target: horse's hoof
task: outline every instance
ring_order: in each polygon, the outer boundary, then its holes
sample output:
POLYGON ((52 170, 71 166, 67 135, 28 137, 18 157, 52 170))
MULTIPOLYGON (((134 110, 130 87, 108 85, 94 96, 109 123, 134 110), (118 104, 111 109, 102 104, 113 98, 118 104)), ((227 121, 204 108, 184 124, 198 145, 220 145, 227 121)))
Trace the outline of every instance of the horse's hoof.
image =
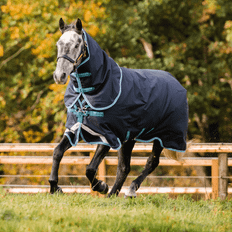
POLYGON ((58 186, 56 181, 49 181, 50 185, 50 194, 59 193, 63 193, 62 189, 60 189, 62 188, 58 186))
POLYGON ((62 188, 58 186, 57 185, 56 193, 58 193, 61 194, 59 193, 63 194, 62 188))
POLYGON ((92 188, 93 191, 97 191, 102 194, 107 194, 108 192, 108 185, 104 182, 100 180, 99 180, 97 184, 94 186, 92 188))
POLYGON ((101 184, 104 189, 104 190, 99 193, 106 195, 104 194, 107 194, 109 189, 107 184, 104 182, 101 183, 101 184))
POLYGON ((50 194, 56 194, 54 193, 63 194, 62 188, 58 186, 57 185, 54 189, 54 187, 50 189, 50 194))
POLYGON ((135 190, 134 190, 130 188, 125 192, 124 198, 126 199, 129 198, 136 198, 137 194, 136 194, 135 190))

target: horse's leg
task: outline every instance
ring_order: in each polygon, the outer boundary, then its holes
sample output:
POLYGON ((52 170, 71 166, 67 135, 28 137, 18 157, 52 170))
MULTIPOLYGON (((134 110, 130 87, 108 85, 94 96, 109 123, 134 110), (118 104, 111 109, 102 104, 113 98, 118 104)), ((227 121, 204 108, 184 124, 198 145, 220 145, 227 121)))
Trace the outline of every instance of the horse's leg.
POLYGON ((101 193, 102 194, 106 194, 108 191, 108 186, 105 182, 96 179, 96 175, 98 167, 108 152, 110 148, 109 146, 103 145, 98 145, 93 158, 92 159, 89 165, 87 166, 86 171, 86 175, 90 182, 93 191, 97 191, 101 193))
POLYGON ((154 169, 158 166, 159 162, 160 155, 163 149, 161 146, 159 141, 157 140, 155 140, 153 144, 153 148, 152 153, 148 159, 144 169, 143 171, 131 184, 128 191, 125 193, 125 197, 136 197, 136 191, 144 180, 150 173, 154 171, 154 169))
POLYGON ((58 173, 59 165, 65 151, 69 149, 71 146, 71 145, 67 137, 65 136, 64 135, 61 141, 58 146, 54 149, 53 156, 52 170, 50 176, 49 180, 50 186, 50 193, 52 194, 56 192, 62 192, 62 190, 59 186, 58 188, 58 173))
POLYGON ((108 196, 109 197, 114 194, 117 196, 119 193, 130 171, 130 167, 131 155, 135 142, 134 140, 130 140, 126 142, 125 142, 120 150, 119 149, 118 156, 118 164, 117 171, 116 180, 113 187, 108 196))

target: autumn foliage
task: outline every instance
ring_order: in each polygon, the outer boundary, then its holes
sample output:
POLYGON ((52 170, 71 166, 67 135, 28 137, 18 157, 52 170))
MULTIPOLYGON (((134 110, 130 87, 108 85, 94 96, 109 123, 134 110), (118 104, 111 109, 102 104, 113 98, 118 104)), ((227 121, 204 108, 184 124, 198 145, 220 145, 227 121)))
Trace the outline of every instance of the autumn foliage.
MULTIPOLYGON (((58 28, 58 22, 61 16, 68 24, 78 18, 82 20, 84 28, 119 65, 130 68, 138 68, 161 69, 172 73, 188 91, 189 111, 189 125, 188 138, 204 142, 232 142, 232 134, 232 19, 232 0, 192 0, 184 1, 162 0, 139 0, 135 1, 117 0, 88 0, 84 1, 66 0, 1 0, 0 5, 0 143, 14 143, 59 142, 65 130, 66 112, 63 100, 66 85, 55 85, 52 75, 56 65, 56 42, 61 34, 58 28)), ((174 170, 176 176, 181 170, 174 170)))
POLYGON ((9 0, 1 3, 1 14, 0 55, 1 59, 0 64, 0 69, 1 73, 0 80, 0 119, 1 123, 0 128, 0 142, 54 142, 59 140, 64 131, 65 118, 66 112, 63 101, 63 97, 66 86, 55 85, 52 76, 56 63, 56 42, 61 34, 58 28, 59 17, 63 17, 65 21, 70 23, 78 17, 82 19, 85 28, 88 33, 94 37, 104 29, 98 22, 99 19, 103 20, 105 8, 101 6, 101 1, 63 1, 49 0, 35 1, 29 0, 25 1, 15 0, 11 1, 9 0))

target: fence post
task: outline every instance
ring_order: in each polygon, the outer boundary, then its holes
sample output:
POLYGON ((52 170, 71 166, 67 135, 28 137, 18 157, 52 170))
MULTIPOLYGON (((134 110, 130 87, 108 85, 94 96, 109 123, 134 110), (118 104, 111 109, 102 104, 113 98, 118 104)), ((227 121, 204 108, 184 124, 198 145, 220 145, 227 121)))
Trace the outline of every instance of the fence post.
MULTIPOLYGON (((91 185, 90 183, 90 187, 91 191, 90 192, 92 196, 97 196, 98 194, 98 192, 92 190, 91 185)), ((95 153, 96 152, 91 152, 89 153, 90 157, 90 161, 91 161, 95 153)))
POLYGON ((219 157, 219 198, 220 196, 221 200, 225 200, 228 194, 228 179, 224 178, 222 178, 228 176, 228 155, 225 153, 220 153, 218 157, 219 157))
MULTIPOLYGON (((105 182, 106 182, 106 166, 105 159, 103 159, 99 166, 98 172, 99 180, 101 180, 105 182)), ((107 195, 103 195, 99 193, 98 196, 103 198, 107 195)))
POLYGON ((99 166, 98 175, 99 173, 99 180, 101 180, 105 182, 106 182, 106 166, 105 159, 103 159, 99 166))
POLYGON ((218 197, 218 179, 219 173, 218 168, 219 170, 218 165, 218 159, 212 159, 211 176, 212 174, 212 199, 217 199, 218 197))
MULTIPOLYGON (((103 159, 99 166, 98 172, 99 180, 101 180, 105 182, 106 182, 106 170, 105 159, 103 159)), ((95 196, 104 197, 104 196, 97 192, 92 190, 92 187, 91 189, 91 195, 95 196)), ((95 153, 96 152, 90 152, 90 157, 91 161, 93 157, 95 153)), ((91 185, 90 186, 91 188, 91 185)))

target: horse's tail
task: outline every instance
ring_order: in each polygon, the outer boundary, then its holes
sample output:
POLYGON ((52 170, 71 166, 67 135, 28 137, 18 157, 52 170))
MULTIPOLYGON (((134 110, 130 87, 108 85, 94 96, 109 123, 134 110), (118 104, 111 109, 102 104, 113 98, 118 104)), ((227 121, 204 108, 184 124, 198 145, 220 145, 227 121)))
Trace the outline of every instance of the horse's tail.
MULTIPOLYGON (((168 158, 173 159, 177 161, 181 161, 181 160, 184 156, 186 153, 187 152, 179 152, 171 150, 166 149, 164 148, 162 152, 163 155, 168 158)), ((188 148, 193 141, 193 140, 189 141, 187 143, 187 150, 188 148)))

